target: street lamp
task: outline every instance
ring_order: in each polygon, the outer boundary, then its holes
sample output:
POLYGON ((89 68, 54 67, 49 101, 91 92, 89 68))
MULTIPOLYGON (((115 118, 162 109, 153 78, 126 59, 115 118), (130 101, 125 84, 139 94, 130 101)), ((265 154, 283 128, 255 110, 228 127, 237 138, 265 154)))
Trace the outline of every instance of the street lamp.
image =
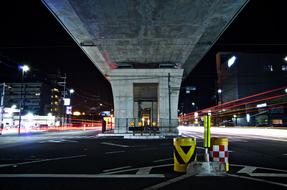
POLYGON ((70 89, 69 91, 71 95, 72 94, 75 92, 74 89, 70 89))
POLYGON ((4 117, 4 105, 5 89, 6 87, 10 88, 12 88, 4 83, 2 85, 1 103, 1 108, 0 106, 1 110, 0 109, 1 113, 1 118, 0 123, 1 121, 0 128, 0 136, 2 133, 2 131, 4 127, 4 121, 3 123, 4 117))
MULTIPOLYGON (((18 131, 18 135, 20 135, 21 123, 22 106, 23 100, 22 93, 22 89, 24 78, 25 72, 28 72, 30 69, 28 65, 20 65, 19 68, 22 72, 21 77, 21 83, 22 81, 20 92, 20 96, 19 111, 19 122, 18 131)), ((25 99, 25 95, 24 93, 24 97, 25 99)), ((25 106, 24 103, 23 105, 25 106)), ((25 94, 25 91, 24 92, 25 94)))

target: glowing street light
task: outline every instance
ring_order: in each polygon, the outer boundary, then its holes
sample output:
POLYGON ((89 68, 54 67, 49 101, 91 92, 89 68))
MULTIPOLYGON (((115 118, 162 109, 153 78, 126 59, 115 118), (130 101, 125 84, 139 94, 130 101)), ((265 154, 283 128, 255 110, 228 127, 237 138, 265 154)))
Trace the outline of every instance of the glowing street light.
POLYGON ((287 63, 287 56, 285 56, 284 58, 284 62, 285 60, 287 63))
POLYGON ((71 89, 69 90, 70 94, 72 94, 76 91, 73 89, 71 89))
POLYGON ((235 62, 237 58, 236 56, 232 56, 230 59, 229 57, 228 64, 229 69, 235 62))
POLYGON ((22 82, 20 94, 20 98, 19 111, 19 122, 18 131, 18 135, 20 135, 21 125, 21 116, 22 112, 21 112, 23 100, 22 95, 22 89, 24 77, 24 74, 30 70, 30 67, 27 65, 20 65, 19 68, 22 72, 22 79, 21 77, 22 82))
POLYGON ((218 94, 221 94, 223 92, 221 91, 223 90, 219 89, 217 90, 218 94))

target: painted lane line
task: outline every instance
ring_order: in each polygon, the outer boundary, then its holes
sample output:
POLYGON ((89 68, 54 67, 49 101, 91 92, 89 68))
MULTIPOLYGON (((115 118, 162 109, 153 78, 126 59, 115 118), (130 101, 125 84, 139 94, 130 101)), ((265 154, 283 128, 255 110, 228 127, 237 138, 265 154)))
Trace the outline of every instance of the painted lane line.
POLYGON ((103 174, 62 174, 0 174, 0 178, 162 178, 166 177, 162 174, 154 174, 144 175, 126 174, 109 175, 103 174))
MULTIPOLYGON (((105 174, 114 174, 122 172, 128 172, 132 171, 139 170, 142 168, 147 168, 145 167, 141 167, 137 168, 134 168, 128 169, 117 171, 109 172, 105 174)), ((149 167, 155 168, 166 167, 173 166, 173 164, 164 164, 162 165, 151 166, 149 167)))
POLYGON ((167 161, 172 160, 174 159, 172 158, 168 158, 166 159, 162 159, 153 161, 154 163, 167 161))
POLYGON ((181 176, 165 181, 161 183, 159 183, 155 185, 142 189, 145 190, 155 190, 160 189, 173 183, 175 183, 179 181, 183 180, 189 177, 191 177, 191 175, 190 174, 186 174, 181 176))
POLYGON ((105 152, 105 154, 111 154, 122 153, 126 151, 112 151, 110 152, 105 152))
POLYGON ((284 177, 287 177, 287 174, 275 173, 250 173, 249 175, 253 177, 282 177, 280 178, 284 177))
POLYGON ((229 176, 237 178, 246 179, 254 181, 266 183, 270 184, 275 185, 286 187, 287 187, 287 184, 280 183, 266 180, 262 179, 249 177, 245 176, 240 176, 232 174, 226 174, 229 176))
POLYGON ((287 174, 285 173, 286 174, 282 173, 252 173, 258 168, 256 167, 250 166, 246 166, 239 171, 236 173, 247 174, 250 176, 255 177, 287 177, 287 174))
POLYGON ((145 168, 141 168, 137 171, 136 175, 149 175, 150 171, 151 171, 152 167, 143 167, 145 168))
POLYGON ((75 156, 63 157, 53 158, 47 159, 37 160, 26 162, 22 162, 18 163, 8 164, 0 165, 0 168, 7 167, 12 167, 10 166, 16 167, 18 166, 30 164, 37 163, 52 161, 58 160, 69 159, 76 158, 85 157, 88 155, 79 155, 75 156))
POLYGON ((241 173, 250 174, 253 172, 258 168, 250 166, 245 166, 245 167, 238 171, 237 173, 241 173))
POLYGON ((109 172, 119 170, 130 168, 132 166, 122 166, 124 167, 120 167, 111 169, 103 170, 103 172, 109 172))
POLYGON ((114 144, 115 143, 102 142, 101 144, 107 145, 121 147, 125 147, 123 148, 130 147, 128 145, 114 144))
MULTIPOLYGON (((278 169, 270 168, 262 167, 252 166, 248 166, 251 167, 256 167, 258 169, 271 170, 272 171, 283 172, 287 173, 287 170, 278 169)), ((230 166, 243 167, 247 167, 247 165, 235 164, 230 164, 230 166)))

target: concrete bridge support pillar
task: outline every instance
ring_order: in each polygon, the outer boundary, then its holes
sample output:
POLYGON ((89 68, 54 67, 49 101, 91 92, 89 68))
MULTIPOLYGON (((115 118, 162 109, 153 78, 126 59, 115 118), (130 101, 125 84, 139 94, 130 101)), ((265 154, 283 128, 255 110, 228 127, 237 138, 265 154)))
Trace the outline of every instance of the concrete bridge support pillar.
POLYGON ((110 75, 110 80, 112 88, 114 101, 115 131, 115 133, 127 133, 130 121, 134 121, 136 126, 139 121, 141 121, 146 124, 152 125, 152 121, 156 123, 156 125, 160 127, 160 132, 176 132, 176 128, 178 125, 177 115, 179 92, 183 73, 183 69, 114 69, 110 75), (169 98, 170 100, 170 108, 169 105, 169 98), (152 105, 151 108, 147 106, 152 105), (169 89, 170 91, 170 97, 169 94, 169 89), (145 119, 149 121, 144 121, 145 119))

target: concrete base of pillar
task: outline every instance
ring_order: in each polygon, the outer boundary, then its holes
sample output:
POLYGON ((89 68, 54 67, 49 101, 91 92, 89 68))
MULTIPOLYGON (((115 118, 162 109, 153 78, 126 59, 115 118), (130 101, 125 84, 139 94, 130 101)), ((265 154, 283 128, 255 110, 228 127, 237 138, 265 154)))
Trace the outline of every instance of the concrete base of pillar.
POLYGON ((187 167, 186 171, 188 175, 195 176, 223 176, 227 175, 226 172, 225 168, 225 164, 220 162, 191 162, 187 167))
POLYGON ((114 69, 110 75, 110 80, 113 92, 114 102, 114 106, 115 126, 114 133, 128 133, 131 121, 136 126, 140 126, 137 124, 143 120, 144 126, 151 125, 152 122, 156 122, 156 126, 160 128, 161 133, 177 133, 178 122, 177 117, 178 101, 181 82, 182 81, 183 69, 114 69), (147 114, 146 110, 150 110, 147 114))

